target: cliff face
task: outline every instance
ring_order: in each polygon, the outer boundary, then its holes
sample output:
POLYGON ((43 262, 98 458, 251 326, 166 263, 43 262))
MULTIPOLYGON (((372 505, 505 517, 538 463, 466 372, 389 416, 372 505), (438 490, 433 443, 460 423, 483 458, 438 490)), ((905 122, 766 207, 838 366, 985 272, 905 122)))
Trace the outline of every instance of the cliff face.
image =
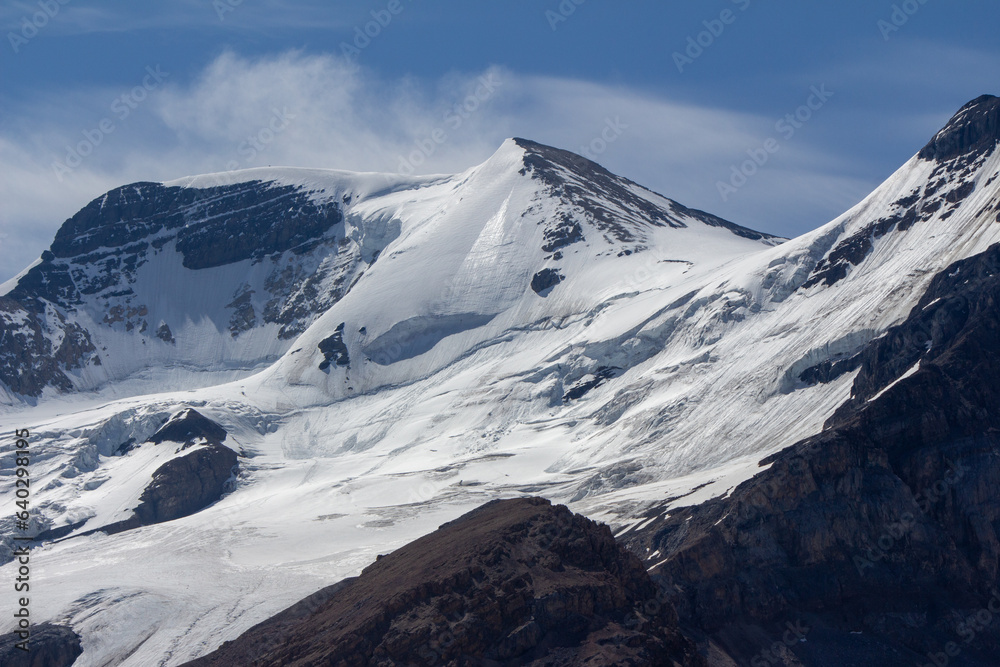
POLYGON ((926 159, 948 160, 961 156, 971 155, 975 157, 992 151, 1000 138, 1000 98, 990 95, 983 95, 965 105, 945 128, 940 131, 919 153, 919 157, 926 159))
POLYGON ((693 646, 677 632, 674 609, 657 601, 657 591, 638 559, 617 546, 609 529, 536 497, 492 502, 373 563, 360 576, 311 597, 251 630, 208 656, 188 664, 201 667, 229 665, 510 665, 702 665, 693 653, 693 646))
MULTIPOLYGON (((303 189, 256 181, 239 184, 198 189, 142 182, 120 187, 91 202, 62 225, 50 247, 0 303, 0 335, 6 343, 0 357, 0 381, 16 394, 37 397, 49 386, 64 392, 74 389, 72 375, 104 364, 97 327, 145 335, 172 344, 178 322, 156 308, 157 297, 141 293, 150 273, 173 289, 176 276, 163 275, 163 260, 176 254, 182 269, 196 271, 244 262, 253 265, 287 254, 297 259, 319 248, 336 253, 338 232, 343 237, 343 214, 337 202, 318 204, 303 189)), ((275 272, 269 284, 270 306, 262 319, 278 325, 286 338, 302 331, 315 315, 303 316, 302 296, 275 272)), ((234 337, 259 322, 249 302, 250 287, 224 286, 237 289, 226 312, 231 315, 230 330, 234 337)))
MULTIPOLYGON (((0 402, 22 406, 39 472, 32 513, 47 555, 38 586, 60 591, 50 610, 83 637, 88 663, 142 665, 194 659, 280 609, 275 601, 303 598, 323 583, 355 575, 359 555, 387 549, 491 499, 542 493, 631 528, 619 539, 648 562, 628 566, 605 529, 574 521, 553 540, 538 530, 559 523, 562 510, 492 506, 393 557, 383 558, 358 580, 309 599, 219 653, 234 664, 389 664, 650 664, 695 661, 677 628, 700 644, 711 664, 912 664, 943 655, 973 662, 995 649, 990 592, 997 579, 995 251, 965 262, 1000 241, 1000 170, 995 97, 965 106, 931 144, 850 211, 807 235, 782 243, 671 202, 578 156, 521 140, 507 141, 488 161, 457 176, 412 177, 279 168, 127 186, 98 199, 67 224, 48 253, 0 297, 0 402), (767 456, 757 478, 734 490, 727 480, 767 456), (137 620, 114 644, 104 638, 125 617, 137 620), (662 584, 669 604, 653 595, 644 564, 662 584), (233 478, 237 456, 223 440, 254 458, 233 478), (57 394, 106 391, 109 403, 57 394), (696 508, 677 508, 719 491, 727 495, 696 508), (708 479, 706 492, 680 496, 708 479), (240 229, 266 240, 258 248, 240 229), (217 424, 184 409, 194 405, 217 424)), ((0 518, 0 561, 14 530, 9 514, 0 518)))
POLYGON ((862 353, 852 398, 830 419, 824 432, 761 462, 770 467, 723 498, 661 516, 624 539, 638 554, 659 549, 657 573, 669 588, 682 619, 738 659, 752 660, 763 636, 779 637, 786 623, 803 623, 811 628, 807 641, 794 643, 780 664, 833 665, 851 664, 920 665, 941 656, 960 656, 966 665, 995 665, 1000 651, 1000 624, 992 621, 1000 606, 997 590, 1000 520, 997 495, 1000 479, 1000 244, 987 252, 958 263, 938 275, 906 321, 878 339, 862 353))
POLYGON ((16 633, 10 633, 0 636, 0 663, 6 667, 70 667, 82 653, 81 638, 69 627, 47 623, 44 623, 32 628, 28 643, 29 651, 18 649, 16 645, 24 640, 16 633))

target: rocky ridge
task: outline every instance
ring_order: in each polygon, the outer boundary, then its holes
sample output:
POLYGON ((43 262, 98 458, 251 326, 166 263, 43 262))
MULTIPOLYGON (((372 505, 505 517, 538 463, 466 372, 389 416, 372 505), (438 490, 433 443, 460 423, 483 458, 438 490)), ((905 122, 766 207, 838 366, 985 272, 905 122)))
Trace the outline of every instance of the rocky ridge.
POLYGON ((690 644, 675 628, 676 617, 670 606, 656 602, 657 591, 638 560, 617 546, 609 529, 536 497, 491 502, 373 563, 357 577, 307 599, 189 665, 196 667, 250 665, 263 666, 437 664, 472 666, 701 665, 690 644))

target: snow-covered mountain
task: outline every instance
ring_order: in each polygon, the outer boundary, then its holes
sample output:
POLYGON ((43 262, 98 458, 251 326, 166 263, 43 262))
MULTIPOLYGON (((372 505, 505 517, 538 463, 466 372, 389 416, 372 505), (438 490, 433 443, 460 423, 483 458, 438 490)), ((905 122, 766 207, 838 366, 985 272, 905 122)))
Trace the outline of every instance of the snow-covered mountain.
POLYGON ((9 394, 31 397, 126 384, 117 394, 164 388, 162 375, 143 385, 146 369, 172 367, 177 388, 245 375, 286 353, 300 334, 358 286, 371 300, 421 279, 407 289, 412 315, 438 316, 433 308, 477 311, 466 325, 456 320, 439 328, 475 326, 522 300, 538 299, 591 261, 649 250, 667 230, 674 245, 713 246, 720 257, 772 242, 768 237, 684 207, 612 174, 578 156, 521 140, 510 140, 486 163, 456 176, 405 179, 392 175, 292 169, 259 169, 183 179, 170 183, 134 183, 104 194, 64 223, 47 253, 23 274, 0 289, 7 296, 0 306, 0 330, 6 342, 0 377, 9 394), (388 248, 387 269, 379 267, 378 278, 364 277, 388 248))
MULTIPOLYGON (((0 373, 6 406, 0 428, 31 428, 34 530, 47 531, 37 553, 35 615, 74 627, 84 640, 80 664, 183 664, 308 594, 357 571, 380 554, 490 499, 537 493, 619 526, 634 525, 646 506, 675 496, 687 504, 723 494, 758 471, 757 460, 817 431, 849 396, 863 349, 909 313, 937 272, 1000 241, 1000 99, 985 96, 965 106, 933 140, 863 202, 813 233, 785 242, 679 205, 573 154, 519 139, 509 140, 488 161, 459 175, 416 178, 298 169, 253 170, 126 186, 97 199, 64 224, 42 259, 0 290, 0 373), (236 468, 219 448, 239 453, 236 468), (184 484, 196 475, 201 495, 184 484)), ((8 554, 14 519, 1 519, 8 554)))

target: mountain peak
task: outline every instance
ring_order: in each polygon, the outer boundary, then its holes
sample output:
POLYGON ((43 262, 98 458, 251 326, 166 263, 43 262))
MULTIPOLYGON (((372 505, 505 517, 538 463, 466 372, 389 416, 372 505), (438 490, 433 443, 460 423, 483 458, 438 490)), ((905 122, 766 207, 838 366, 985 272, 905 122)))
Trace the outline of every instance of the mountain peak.
POLYGON ((743 238, 777 244, 783 239, 740 226, 700 210, 692 209, 609 171, 598 163, 572 152, 518 137, 509 140, 523 151, 523 167, 519 173, 541 180, 557 195, 578 206, 593 216, 602 231, 609 232, 621 241, 631 240, 631 233, 620 224, 622 213, 656 226, 684 227, 683 219, 693 219, 712 227, 722 227, 743 238), (615 212, 606 208, 605 201, 616 201, 623 209, 615 212), (662 205, 654 204, 650 197, 662 199, 662 205))
POLYGON ((949 160, 964 154, 974 157, 991 152, 1000 140, 1000 98, 990 95, 983 95, 962 107, 949 122, 917 155, 924 160, 949 160))
POLYGON ((570 170, 574 173, 596 175, 607 177, 615 177, 613 174, 597 163, 573 152, 548 146, 528 139, 514 137, 511 141, 523 150, 526 167, 536 167, 544 165, 557 165, 570 170))

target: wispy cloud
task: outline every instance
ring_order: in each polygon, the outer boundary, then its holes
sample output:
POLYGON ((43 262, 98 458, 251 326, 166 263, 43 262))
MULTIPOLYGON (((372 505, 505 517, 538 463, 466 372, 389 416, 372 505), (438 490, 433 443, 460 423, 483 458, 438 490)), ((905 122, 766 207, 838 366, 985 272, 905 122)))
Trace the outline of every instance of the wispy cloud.
MULTIPOLYGON (((720 200, 715 183, 728 175, 729 166, 772 133, 775 119, 686 103, 631 88, 571 79, 524 75, 498 68, 472 73, 454 73, 431 83, 410 78, 387 79, 335 56, 291 52, 252 60, 230 52, 218 56, 191 83, 177 83, 165 72, 165 81, 150 88, 122 119, 114 103, 136 89, 93 89, 43 94, 8 105, 8 123, 0 133, 0 167, 6 176, 0 183, 0 229, 10 236, 0 240, 0 280, 34 260, 64 219, 109 188, 139 180, 168 180, 186 175, 255 166, 282 165, 397 172, 402 162, 438 129, 445 135, 416 168, 423 173, 457 172, 485 160, 508 136, 523 136, 578 152, 596 151, 599 163, 689 205, 703 208, 742 223, 785 234, 807 219, 818 225, 864 196, 874 183, 852 176, 849 167, 804 135, 788 143, 769 166, 727 203, 720 200), (72 171, 60 173, 53 166, 64 162, 106 119, 114 125, 72 171), (478 101, 473 98, 487 79, 496 90, 478 101), (612 143, 601 139, 610 122, 616 127, 612 143)), ((147 74, 137 66, 135 85, 139 86, 147 74)))

